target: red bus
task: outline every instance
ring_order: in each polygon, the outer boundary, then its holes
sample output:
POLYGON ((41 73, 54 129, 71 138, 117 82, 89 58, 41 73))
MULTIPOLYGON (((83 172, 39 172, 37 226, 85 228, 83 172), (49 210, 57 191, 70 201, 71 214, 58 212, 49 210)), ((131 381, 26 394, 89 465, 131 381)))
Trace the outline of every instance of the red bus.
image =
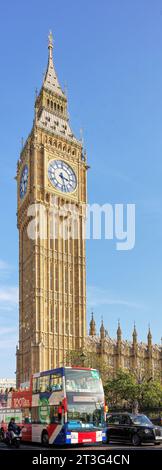
POLYGON ((104 394, 102 383, 99 373, 96 369, 91 369, 72 367, 63 367, 38 373, 33 375, 30 384, 29 389, 23 389, 10 393, 8 399, 8 404, 13 409, 20 409, 22 413, 22 422, 23 426, 22 433, 22 441, 43 443, 43 445, 54 444, 61 445, 70 444, 101 443, 106 441, 104 394))

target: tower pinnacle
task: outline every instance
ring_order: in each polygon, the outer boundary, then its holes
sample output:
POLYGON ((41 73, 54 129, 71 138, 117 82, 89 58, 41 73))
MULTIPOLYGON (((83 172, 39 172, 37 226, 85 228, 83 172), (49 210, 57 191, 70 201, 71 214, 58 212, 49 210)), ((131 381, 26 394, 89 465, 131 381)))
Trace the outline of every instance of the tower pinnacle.
POLYGON ((101 320, 100 334, 100 338, 103 339, 105 338, 105 330, 103 321, 103 317, 101 320))
POLYGON ((121 340, 122 334, 120 323, 120 320, 118 320, 118 324, 117 335, 117 339, 120 340, 121 340))
POLYGON ((55 70, 53 60, 53 36, 51 31, 50 30, 48 37, 48 48, 49 52, 48 59, 48 63, 46 72, 43 84, 43 87, 50 91, 51 91, 57 94, 58 95, 64 96, 64 93, 63 93, 59 84, 57 76, 55 70))
POLYGON ((94 319, 94 315, 92 311, 90 325, 89 335, 91 336, 95 336, 96 334, 96 324, 94 319))
POLYGON ((150 325, 149 323, 148 336, 147 337, 148 341, 148 345, 151 345, 152 343, 152 335, 150 325))
POLYGON ((133 341, 137 341, 137 335, 136 324, 134 321, 134 325, 133 336, 133 341))
POLYGON ((69 123, 69 118, 67 108, 67 98, 65 94, 62 90, 57 77, 53 60, 53 38, 51 30, 48 36, 48 62, 46 71, 43 79, 43 83, 40 91, 35 101, 35 117, 34 124, 36 124, 38 128, 42 128, 46 132, 48 131, 56 136, 65 137, 69 141, 74 142, 82 146, 81 142, 76 139, 73 133, 69 123))
POLYGON ((53 44, 53 38, 52 31, 50 31, 48 36, 49 44, 48 42, 49 56, 53 57, 52 56, 53 44))

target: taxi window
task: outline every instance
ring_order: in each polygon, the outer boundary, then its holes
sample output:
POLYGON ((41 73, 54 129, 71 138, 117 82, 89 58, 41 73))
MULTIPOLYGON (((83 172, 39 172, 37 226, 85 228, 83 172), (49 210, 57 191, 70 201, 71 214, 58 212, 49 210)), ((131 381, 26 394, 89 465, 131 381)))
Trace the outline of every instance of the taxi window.
POLYGON ((113 415, 108 418, 108 423, 110 424, 119 425, 120 423, 120 416, 118 415, 113 415))
POLYGON ((130 425, 131 423, 130 417, 127 415, 122 415, 120 420, 120 424, 125 425, 130 425))

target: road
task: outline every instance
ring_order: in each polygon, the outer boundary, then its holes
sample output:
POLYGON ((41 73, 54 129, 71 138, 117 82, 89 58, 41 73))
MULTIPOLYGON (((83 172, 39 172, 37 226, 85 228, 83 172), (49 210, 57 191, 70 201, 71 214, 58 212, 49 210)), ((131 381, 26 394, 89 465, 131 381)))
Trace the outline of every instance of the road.
MULTIPOLYGON (((133 447, 129 445, 119 443, 113 444, 115 443, 108 445, 104 444, 101 446, 89 446, 75 447, 76 451, 83 450, 90 450, 88 451, 99 450, 103 451, 106 450, 110 451, 113 450, 125 450, 129 451, 131 449, 136 449, 145 450, 149 449, 154 450, 162 450, 162 444, 158 446, 155 446, 151 444, 143 445, 139 447, 133 447)), ((21 450, 25 450, 29 449, 30 450, 35 450, 44 451, 42 450, 48 451, 47 447, 44 447, 40 445, 34 444, 30 445, 30 444, 21 443, 21 450)), ((4 450, 10 451, 15 449, 7 447, 4 443, 0 443, 0 452, 4 450)), ((51 447, 48 449, 58 451, 56 450, 61 450, 61 447, 51 447)), ((71 447, 70 446, 66 448, 67 451, 71 451, 71 447)))

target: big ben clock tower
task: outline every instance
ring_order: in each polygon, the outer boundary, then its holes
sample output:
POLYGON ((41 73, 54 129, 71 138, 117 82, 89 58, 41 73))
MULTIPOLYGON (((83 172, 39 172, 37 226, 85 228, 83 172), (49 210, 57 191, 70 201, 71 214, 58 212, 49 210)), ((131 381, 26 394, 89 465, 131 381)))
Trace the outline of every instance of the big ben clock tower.
POLYGON ((74 137, 69 124, 67 109, 67 99, 59 84, 53 62, 53 41, 52 36, 50 32, 48 48, 49 52, 47 69, 41 90, 35 101, 35 116, 32 129, 22 150, 17 167, 17 190, 18 210, 17 215, 19 235, 19 346, 17 350, 17 384, 28 381, 31 374, 40 371, 63 365, 70 351, 80 349, 83 345, 86 333, 86 275, 85 242, 86 171, 87 165, 81 142, 74 137), (71 217, 67 223, 69 229, 65 237, 61 228, 64 215, 59 215, 55 220, 55 237, 51 231, 51 210, 54 200, 58 215, 64 207, 73 207, 77 214, 77 236, 73 234, 70 225, 71 217), (40 233, 31 238, 29 229, 33 207, 36 215, 38 207, 43 208, 45 230, 42 237, 40 233))

